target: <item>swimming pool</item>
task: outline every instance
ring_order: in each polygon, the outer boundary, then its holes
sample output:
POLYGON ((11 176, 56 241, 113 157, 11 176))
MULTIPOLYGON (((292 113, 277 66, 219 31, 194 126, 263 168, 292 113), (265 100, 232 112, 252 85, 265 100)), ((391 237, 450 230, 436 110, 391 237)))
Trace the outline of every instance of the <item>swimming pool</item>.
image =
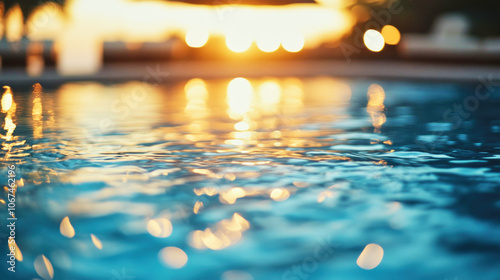
MULTIPOLYGON (((2 102, 2 117, 7 125, 2 142, 2 172, 6 186, 10 169, 14 170, 18 186, 15 203, 15 240, 23 259, 16 261, 16 273, 8 272, 8 262, 0 274, 10 279, 30 279, 38 277, 49 279, 244 279, 498 279, 500 258, 500 99, 497 88, 481 84, 429 83, 400 80, 340 79, 325 76, 305 78, 246 78, 178 81, 159 85, 136 82, 106 84, 86 82, 65 84, 51 89, 36 84, 31 91, 12 89, 13 102, 2 102)), ((9 200, 5 191, 0 216, 7 224, 9 200)), ((5 242, 9 234, 6 230, 1 237, 5 242)))

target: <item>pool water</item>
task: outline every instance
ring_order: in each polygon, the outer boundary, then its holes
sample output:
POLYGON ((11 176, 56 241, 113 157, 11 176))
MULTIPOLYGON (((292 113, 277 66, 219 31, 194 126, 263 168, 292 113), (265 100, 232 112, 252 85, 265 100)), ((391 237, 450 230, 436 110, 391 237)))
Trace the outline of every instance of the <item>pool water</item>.
MULTIPOLYGON (((37 84, 29 91, 11 88, 13 100, 9 103, 9 88, 2 99, 2 116, 6 129, 2 131, 2 171, 6 187, 9 166, 14 164, 18 186, 16 194, 16 243, 22 255, 14 273, 8 270, 6 245, 2 252, 2 279, 195 279, 249 280, 272 279, 294 280, 315 279, 500 279, 500 89, 485 87, 490 92, 475 96, 478 84, 431 83, 321 77, 194 80, 155 84, 133 82, 114 84, 68 83, 52 89, 37 84)), ((7 224, 8 193, 3 191, 0 218, 7 224)), ((6 226, 2 226, 2 243, 7 240, 6 226)))

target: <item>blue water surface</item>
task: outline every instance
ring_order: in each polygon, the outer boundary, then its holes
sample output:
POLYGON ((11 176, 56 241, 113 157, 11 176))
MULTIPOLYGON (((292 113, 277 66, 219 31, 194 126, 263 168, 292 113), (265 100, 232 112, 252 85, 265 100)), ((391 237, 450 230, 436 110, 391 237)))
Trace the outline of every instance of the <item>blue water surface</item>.
MULTIPOLYGON (((12 88, 13 104, 1 112, 5 124, 16 124, 2 131, 2 175, 7 186, 8 165, 15 165, 18 185, 16 196, 16 242, 22 254, 22 261, 17 261, 15 273, 8 271, 7 246, 2 247, 2 279, 57 279, 70 280, 103 279, 117 280, 188 279, 256 280, 355 279, 500 279, 500 88, 482 87, 479 95, 475 91, 481 84, 434 83, 313 77, 309 78, 285 78, 194 80, 155 85, 136 82, 105 84, 85 82, 64 84, 56 88, 34 86, 34 90, 12 88), (384 252, 359 256, 368 244, 377 244, 384 252), (376 266, 369 270, 366 261, 376 266)), ((7 224, 8 193, 3 191, 0 218, 7 224)), ((2 226, 2 244, 6 244, 9 232, 2 226)))

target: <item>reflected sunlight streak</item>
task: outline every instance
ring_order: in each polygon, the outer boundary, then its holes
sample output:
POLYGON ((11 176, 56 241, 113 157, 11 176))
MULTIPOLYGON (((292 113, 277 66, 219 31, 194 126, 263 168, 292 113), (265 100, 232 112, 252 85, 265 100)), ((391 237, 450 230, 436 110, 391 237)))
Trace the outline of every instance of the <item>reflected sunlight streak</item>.
POLYGON ((385 108, 384 104, 385 98, 385 91, 380 85, 376 84, 372 84, 369 88, 367 93, 368 99, 368 103, 366 109, 370 116, 371 117, 375 132, 379 132, 381 127, 386 121, 386 116, 384 112, 385 108))

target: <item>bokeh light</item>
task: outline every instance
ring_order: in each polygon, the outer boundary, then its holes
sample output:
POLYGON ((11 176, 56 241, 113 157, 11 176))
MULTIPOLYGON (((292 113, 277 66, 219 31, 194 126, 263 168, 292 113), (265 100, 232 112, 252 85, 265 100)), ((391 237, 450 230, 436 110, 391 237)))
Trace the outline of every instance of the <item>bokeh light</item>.
POLYGON ((275 188, 277 189, 273 189, 270 195, 271 199, 275 200, 276 201, 282 201, 286 200, 290 197, 290 193, 287 189, 283 188, 275 188))
POLYGON ((259 49, 264 52, 269 53, 276 51, 280 46, 280 40, 275 36, 268 34, 263 34, 257 38, 256 42, 259 49))
POLYGON ((386 44, 391 45, 397 45, 399 42, 401 38, 401 35, 398 29, 395 27, 391 25, 386 25, 382 28, 381 32, 386 44))
POLYGON ((240 33, 234 32, 235 33, 230 33, 226 34, 226 44, 228 48, 232 51, 237 53, 241 53, 246 51, 251 47, 252 43, 252 39, 248 36, 246 36, 240 33))
POLYGON ((60 233, 64 236, 70 238, 74 237, 75 233, 75 231, 72 225, 71 224, 68 216, 67 216, 61 221, 60 226, 60 233))
POLYGON ((228 111, 230 118, 235 119, 239 119, 241 118, 250 111, 252 105, 254 94, 253 88, 250 82, 247 79, 239 77, 241 78, 236 78, 230 81, 227 88, 227 97, 228 111))
POLYGON ((171 235, 173 228, 171 222, 167 219, 163 218, 159 218, 157 219, 153 219, 148 221, 147 225, 147 229, 149 233, 153 236, 160 238, 165 238, 171 235))
POLYGON ((375 30, 371 29, 366 31, 363 37, 363 38, 365 45, 370 51, 375 52, 380 52, 384 47, 385 43, 384 38, 381 33, 375 30))
POLYGON ((204 46, 207 42, 209 38, 209 34, 208 31, 200 29, 190 29, 186 34, 185 39, 186 43, 189 47, 196 48, 200 48, 204 46))
POLYGON ((289 52, 294 53, 301 51, 304 47, 305 43, 305 40, 303 35, 299 33, 293 33, 288 35, 283 38, 281 43, 284 49, 289 52))
POLYGON ((100 251, 103 248, 102 243, 99 238, 94 235, 95 234, 91 234, 91 239, 95 247, 99 249, 100 251))
POLYGON ((7 41, 11 42, 18 41, 22 38, 24 31, 24 23, 22 10, 18 4, 17 4, 11 8, 6 12, 5 19, 5 34, 7 41))
POLYGON ((34 262, 34 266, 36 271, 39 276, 45 280, 48 280, 53 279, 54 275, 54 270, 52 265, 45 255, 39 255, 35 260, 34 262))
POLYGON ((373 244, 368 244, 361 253, 357 260, 357 265, 363 269, 368 270, 374 269, 376 267, 380 264, 383 258, 384 252, 383 248, 380 245, 371 243, 373 244))
POLYGON ((161 250, 158 255, 159 258, 161 263, 166 266, 172 268, 177 269, 181 268, 186 264, 188 260, 188 256, 187 255, 182 249, 175 247, 166 247, 161 250))

